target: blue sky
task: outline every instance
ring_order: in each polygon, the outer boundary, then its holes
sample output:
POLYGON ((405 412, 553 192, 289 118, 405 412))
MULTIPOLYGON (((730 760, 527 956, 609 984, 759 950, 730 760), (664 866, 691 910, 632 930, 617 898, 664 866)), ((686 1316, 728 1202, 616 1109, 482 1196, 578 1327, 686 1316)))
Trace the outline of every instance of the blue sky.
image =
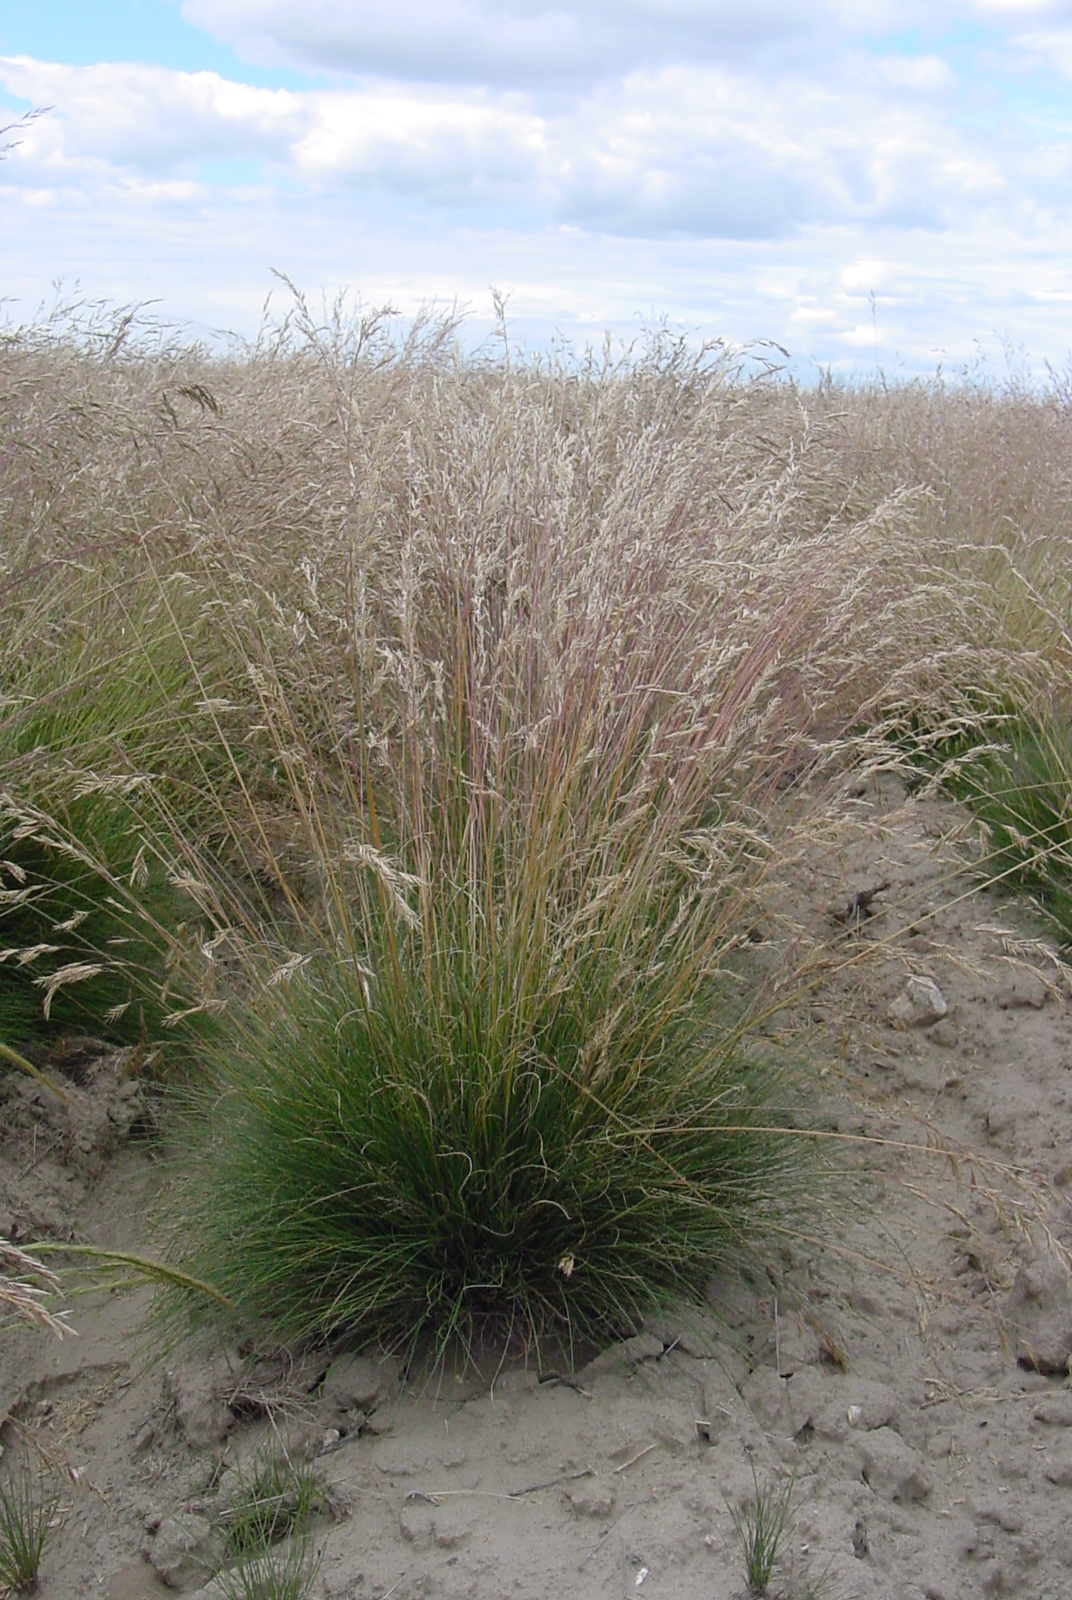
POLYGON ((490 318, 492 284, 506 294, 514 333, 534 344, 559 331, 580 344, 608 329, 624 337, 655 316, 706 336, 778 340, 801 364, 914 372, 1000 356, 1003 340, 1023 348, 1031 365, 1063 364, 1072 344, 1072 0, 412 0, 113 0, 110 4, 0 1, 0 124, 33 107, 49 107, 0 162, 0 294, 13 321, 32 316, 57 279, 96 298, 145 301, 196 330, 254 331, 277 268, 315 296, 342 288, 409 313, 426 301, 461 302, 477 336, 490 318))

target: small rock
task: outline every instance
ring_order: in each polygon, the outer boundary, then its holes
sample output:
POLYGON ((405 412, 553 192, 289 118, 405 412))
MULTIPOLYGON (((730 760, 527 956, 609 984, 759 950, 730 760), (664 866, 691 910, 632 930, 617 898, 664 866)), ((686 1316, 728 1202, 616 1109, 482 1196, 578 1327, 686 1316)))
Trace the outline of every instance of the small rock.
POLYGON ((935 981, 925 976, 915 976, 908 979, 903 991, 889 1008, 887 1015, 891 1025, 897 1028, 921 1027, 933 1024, 946 1016, 948 1008, 945 998, 935 981))
POLYGON ((133 1439, 133 1454, 138 1455, 143 1454, 152 1444, 155 1438, 155 1427, 152 1420, 146 1420, 137 1431, 133 1439))
POLYGON ((331 1452, 338 1447, 341 1441, 340 1429, 336 1428, 329 1428, 325 1432, 320 1442, 317 1454, 323 1455, 331 1452))
POLYGON ((996 1526, 1011 1534, 1020 1534, 1023 1530, 1023 1519, 1014 1505, 1010 1505, 1001 1501, 986 1504, 977 1509, 975 1515, 978 1522, 996 1526))
POLYGON ((194 1513, 184 1513, 166 1519, 161 1523, 153 1541, 144 1553, 161 1580, 170 1588, 182 1589, 204 1584, 220 1566, 224 1557, 223 1544, 207 1519, 194 1513))
POLYGON ((1050 1482, 1061 1487, 1072 1487, 1072 1454, 1067 1454, 1048 1463, 1045 1468, 1045 1475, 1050 1482))
POLYGON ((895 1501, 917 1503, 927 1499, 931 1491, 931 1484, 921 1458, 892 1428, 882 1427, 861 1436, 856 1447, 860 1458, 863 1478, 875 1492, 895 1501))
POLYGON ((584 1370, 586 1376, 594 1377, 613 1372, 628 1371, 646 1360, 656 1359, 662 1356, 664 1348, 662 1340, 649 1333, 642 1333, 612 1346, 595 1358, 584 1370))
POLYGON ((362 1431, 377 1437, 386 1435, 393 1430, 393 1419, 385 1412, 381 1410, 371 1415, 366 1416, 362 1431))
POLYGON ((1058 1263, 1049 1258, 1043 1258, 1029 1265, 1022 1265, 1006 1300, 1005 1315, 1017 1335, 1017 1358, 1021 1364, 1048 1375, 1060 1375, 1068 1371, 1072 1348, 1072 1291, 1067 1274, 1058 1263))
POLYGON ((940 1020, 928 1029, 927 1037, 933 1041, 939 1047, 945 1049, 951 1049, 956 1047, 958 1043, 958 1033, 956 1028, 948 1018, 940 1020))
POLYGON ((347 1355, 335 1360, 326 1374, 320 1395, 325 1404, 342 1413, 356 1410, 370 1412, 394 1391, 398 1380, 397 1364, 391 1357, 377 1362, 361 1356, 347 1355))
POLYGON ((235 1380, 233 1370, 225 1355, 201 1362, 194 1362, 168 1370, 164 1379, 165 1399, 173 1406, 176 1424, 188 1443, 197 1450, 223 1442, 236 1420, 227 1403, 227 1396, 233 1391, 235 1380))
POLYGON ((578 1487, 570 1491, 566 1497, 570 1506, 575 1514, 581 1517, 597 1519, 605 1519, 611 1516, 614 1508, 615 1498, 612 1488, 596 1482, 578 1487))
POLYGON ((1072 1427, 1072 1396, 1058 1396, 1047 1400, 1036 1406, 1033 1413, 1034 1419, 1043 1425, 1061 1427, 1072 1427))
POLYGON ((1018 973, 1013 979, 995 998, 997 1005, 1003 1010, 1023 1008, 1042 1009, 1050 995, 1047 985, 1033 973, 1018 973))

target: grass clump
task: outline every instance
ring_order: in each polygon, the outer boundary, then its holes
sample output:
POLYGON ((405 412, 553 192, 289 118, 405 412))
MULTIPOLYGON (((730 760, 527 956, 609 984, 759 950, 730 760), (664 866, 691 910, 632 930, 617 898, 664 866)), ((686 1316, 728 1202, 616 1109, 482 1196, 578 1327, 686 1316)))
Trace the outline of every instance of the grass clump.
MULTIPOLYGON (((814 935, 785 901, 801 853, 847 826, 837 773, 889 760, 891 726, 946 730, 1013 680, 1015 705, 1041 704, 1066 668, 1072 416, 1029 396, 909 385, 845 392, 827 379, 806 395, 786 378, 660 333, 624 357, 467 358, 447 323, 396 337, 383 317, 334 315, 317 327, 302 303, 255 347, 216 358, 119 325, 13 333, 0 341, 0 1033, 15 1053, 35 1031, 154 1038, 182 1013, 222 1018, 203 1039, 191 1139, 183 1142, 175 1267, 286 1337, 472 1338, 491 1325, 534 1339, 614 1335, 666 1293, 699 1291, 710 1267, 790 1229, 817 1188, 802 1094, 764 1030, 807 979, 814 935)), ((993 839, 1035 874, 1057 907, 1068 837, 1059 774, 1038 778, 1025 742, 1010 777, 980 765, 981 792, 1039 795, 993 839)))
POLYGON ((743 1509, 727 1501, 745 1568, 749 1592, 752 1596, 764 1596, 768 1592, 783 1539, 791 1522, 791 1500, 796 1478, 791 1478, 779 1490, 766 1485, 761 1489, 755 1471, 754 1463, 750 1463, 755 1491, 754 1496, 743 1509))
POLYGON ((46 1041, 74 1031, 121 1043, 159 1039, 170 1009, 166 990, 168 930, 193 909, 171 886, 134 813, 113 795, 86 795, 41 806, 0 794, 0 1040, 18 1046, 35 1037, 46 1041))
POLYGON ((0 1587, 30 1594, 36 1588, 41 1560, 49 1529, 59 1504, 59 1493, 48 1488, 43 1478, 34 1476, 24 1461, 18 1467, 10 1469, 5 1479, 0 1480, 0 1587))
POLYGON ((296 1533, 301 1533, 321 1505, 322 1497, 311 1468, 305 1463, 295 1464, 274 1441, 267 1450, 258 1455, 249 1474, 238 1472, 236 1484, 231 1487, 228 1505, 218 1518, 229 1556, 247 1561, 296 1533))
POLYGON ((224 1068, 201 1182, 212 1172, 212 1212, 198 1214, 213 1280, 237 1304, 295 1338, 344 1333, 402 1341, 424 1328, 443 1338, 513 1323, 528 1337, 613 1337, 668 1292, 699 1293, 714 1262, 754 1244, 775 1215, 777 1197, 800 1183, 800 1162, 791 1134, 770 1129, 770 1075, 715 1039, 697 997, 672 1020, 652 1028, 653 995, 617 996, 594 951, 591 966, 565 995, 546 994, 528 1015, 495 991, 496 974, 454 992, 449 1010, 411 972, 407 987, 367 1003, 358 980, 344 970, 309 977, 251 1021, 224 1068))
MULTIPOLYGON (((393 536, 343 550, 337 573, 316 576, 318 651, 297 656, 292 622, 265 617, 252 670, 314 883, 294 960, 267 970, 213 1052, 181 1208, 188 1269, 290 1338, 474 1339, 485 1327, 539 1341, 614 1337, 669 1293, 699 1294, 716 1262, 760 1248, 788 1207, 806 1203, 809 1167, 793 1092, 759 1033, 792 984, 757 961, 748 938, 778 859, 771 818, 787 842, 796 812, 778 789, 789 761, 815 768, 789 717, 801 705, 794 642, 825 630, 823 578, 810 557, 795 577, 750 520, 717 513, 697 474, 695 434, 679 420, 695 389, 718 395, 725 373, 669 363, 643 422, 616 407, 625 393, 590 394, 568 430, 536 404, 527 380, 472 393, 441 376, 415 407, 402 461, 378 467, 381 500, 361 515, 393 536), (757 578, 750 605, 730 580, 747 541, 757 578)), ((578 409, 565 379, 561 404, 578 409)))
POLYGON ((311 1593, 321 1564, 320 1554, 312 1552, 306 1537, 293 1537, 284 1550, 262 1547, 254 1554, 249 1555, 233 1568, 225 1569, 218 1573, 214 1582, 228 1600, 306 1600, 311 1593))
POLYGON ((946 786, 969 805, 984 827, 985 849, 981 868, 989 882, 1029 890, 1064 947, 1072 947, 1072 725, 1059 716, 1009 718, 984 745, 964 750, 950 765, 946 786))

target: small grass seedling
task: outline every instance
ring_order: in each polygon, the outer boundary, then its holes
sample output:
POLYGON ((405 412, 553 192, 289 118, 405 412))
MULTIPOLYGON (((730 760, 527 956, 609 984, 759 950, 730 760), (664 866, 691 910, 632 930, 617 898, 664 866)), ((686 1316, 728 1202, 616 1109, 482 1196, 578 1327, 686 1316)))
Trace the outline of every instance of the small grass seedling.
POLYGON ((253 1553, 249 1553, 236 1568, 220 1572, 215 1581, 227 1600, 308 1600, 320 1566, 321 1553, 312 1554, 305 1536, 294 1536, 284 1550, 274 1549, 266 1541, 253 1553))
POLYGON ((0 1485, 0 1590, 31 1593, 36 1587, 40 1563, 49 1528, 59 1503, 59 1494, 47 1487, 43 1478, 35 1478, 27 1465, 21 1463, 0 1485))
POLYGON ((790 1503, 795 1483, 795 1476, 779 1491, 768 1485, 761 1489, 756 1474, 754 1464, 751 1464, 755 1493, 753 1498, 743 1510, 726 1500, 744 1559, 750 1595, 763 1597, 768 1590, 781 1542, 790 1522, 790 1503))
POLYGON ((219 1517, 229 1554, 242 1560, 257 1560, 272 1546, 295 1534, 300 1534, 321 1505, 322 1497, 310 1467, 302 1462, 296 1465, 274 1441, 255 1461, 249 1477, 238 1474, 238 1484, 227 1509, 219 1517))

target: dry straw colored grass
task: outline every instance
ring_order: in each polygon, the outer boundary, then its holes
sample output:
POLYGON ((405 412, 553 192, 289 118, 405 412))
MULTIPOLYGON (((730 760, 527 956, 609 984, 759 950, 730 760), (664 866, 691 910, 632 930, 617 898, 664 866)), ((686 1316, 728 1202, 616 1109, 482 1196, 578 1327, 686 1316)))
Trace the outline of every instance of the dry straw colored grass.
POLYGON ((747 1251, 808 1204, 806 1076, 775 1057, 764 1024, 814 973, 811 931, 782 920, 782 881, 817 836, 837 833, 848 765, 956 761, 1024 726, 1068 726, 1071 416, 1059 384, 1048 395, 972 384, 802 390, 761 362, 655 335, 620 358, 463 356, 450 323, 420 322, 403 338, 384 315, 313 317, 299 297, 288 322, 224 359, 107 318, 11 333, 0 350, 0 874, 0 999, 19 1023, 70 1003, 60 1023, 174 1038, 176 1018, 202 1029, 198 1137, 180 1202, 190 1264, 249 1315, 268 1314, 290 1334, 470 1334, 488 1320, 567 1338, 633 1323, 653 1296, 698 1285, 714 1260, 747 1251))

